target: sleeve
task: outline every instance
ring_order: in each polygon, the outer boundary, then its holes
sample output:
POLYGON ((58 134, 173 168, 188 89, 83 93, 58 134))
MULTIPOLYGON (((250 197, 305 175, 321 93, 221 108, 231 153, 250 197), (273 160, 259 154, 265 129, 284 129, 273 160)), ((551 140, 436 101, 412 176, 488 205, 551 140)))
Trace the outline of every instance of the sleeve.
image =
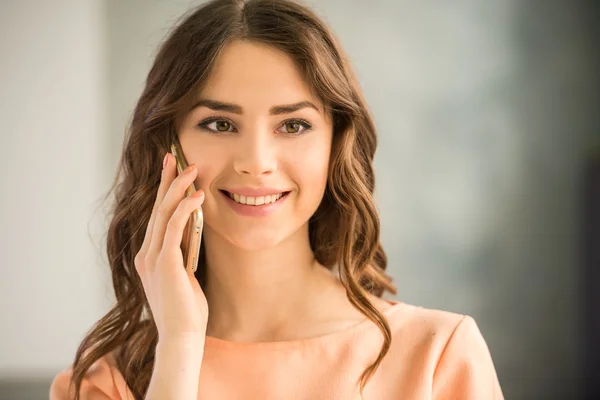
MULTIPOLYGON (((114 364, 110 359, 103 357, 94 363, 87 372, 82 382, 80 400, 135 400, 135 398, 130 390, 127 386, 124 379, 114 364)), ((49 400, 70 400, 74 399, 74 388, 69 388, 72 377, 72 368, 70 367, 57 375, 51 383, 49 395, 49 400)))
POLYGON ((469 316, 464 316, 458 324, 449 339, 436 367, 433 382, 433 399, 440 400, 460 399, 467 400, 500 400, 504 399, 489 349, 474 319, 469 316))

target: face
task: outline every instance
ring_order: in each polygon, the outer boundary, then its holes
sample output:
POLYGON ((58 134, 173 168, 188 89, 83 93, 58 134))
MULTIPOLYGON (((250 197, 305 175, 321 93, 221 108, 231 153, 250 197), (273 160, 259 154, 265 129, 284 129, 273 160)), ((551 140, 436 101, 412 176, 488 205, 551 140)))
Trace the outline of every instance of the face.
POLYGON ((219 235, 240 248, 254 250, 274 246, 286 239, 307 229, 308 220, 316 210, 322 199, 326 185, 332 138, 332 125, 321 104, 311 93, 310 88, 300 75, 291 58, 279 50, 263 45, 244 42, 235 42, 228 45, 218 60, 209 79, 197 98, 196 105, 183 119, 178 133, 180 142, 188 163, 195 163, 198 169, 196 187, 205 190, 205 200, 202 206, 205 224, 204 236, 219 235))

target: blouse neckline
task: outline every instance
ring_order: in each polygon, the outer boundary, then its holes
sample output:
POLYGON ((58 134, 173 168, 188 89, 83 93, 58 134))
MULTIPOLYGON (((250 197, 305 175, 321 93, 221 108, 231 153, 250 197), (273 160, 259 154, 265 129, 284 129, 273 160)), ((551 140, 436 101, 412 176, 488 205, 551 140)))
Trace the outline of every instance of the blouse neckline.
MULTIPOLYGON (((276 350, 290 348, 304 347, 332 342, 338 342, 344 339, 355 335, 369 327, 379 329, 369 318, 356 324, 341 330, 325 334, 303 339, 281 341, 261 342, 238 342, 225 340, 210 336, 206 336, 205 341, 205 347, 214 348, 239 350, 276 350)), ((398 301, 385 300, 392 306, 383 311, 383 315, 387 318, 400 309, 403 303, 398 301)))

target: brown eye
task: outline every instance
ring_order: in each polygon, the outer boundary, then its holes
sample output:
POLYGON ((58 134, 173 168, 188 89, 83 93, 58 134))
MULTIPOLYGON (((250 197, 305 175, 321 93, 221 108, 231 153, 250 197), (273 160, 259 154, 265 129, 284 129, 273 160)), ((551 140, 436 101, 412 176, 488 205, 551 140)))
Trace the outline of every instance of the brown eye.
POLYGON ((221 120, 217 121, 216 122, 216 129, 219 131, 223 132, 228 131, 230 126, 229 122, 221 120))
POLYGON ((284 125, 292 129, 287 129, 287 133, 297 133, 300 129, 300 124, 295 122, 291 123, 287 123, 284 125))
POLYGON ((311 129, 313 127, 309 123, 303 120, 299 119, 295 119, 293 120, 289 120, 283 123, 281 126, 286 128, 279 128, 282 129, 281 133, 293 135, 298 136, 303 134, 311 129))
POLYGON ((198 127, 209 132, 214 133, 219 133, 234 132, 235 129, 232 123, 225 119, 221 118, 210 118, 198 124, 198 127))

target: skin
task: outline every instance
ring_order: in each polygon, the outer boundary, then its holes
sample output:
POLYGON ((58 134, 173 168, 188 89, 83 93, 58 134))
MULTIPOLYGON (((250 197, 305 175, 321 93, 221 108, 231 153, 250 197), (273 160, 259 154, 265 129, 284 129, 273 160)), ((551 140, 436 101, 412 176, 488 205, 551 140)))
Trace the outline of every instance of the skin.
MULTIPOLYGON (((291 58, 279 50, 260 44, 234 41, 225 48, 197 99, 209 99, 238 105, 243 110, 241 114, 225 111, 215 111, 205 106, 192 109, 182 120, 178 134, 186 160, 197 167, 196 187, 204 190, 205 198, 202 206, 205 222, 203 238, 207 254, 207 282, 205 293, 209 310, 207 335, 226 340, 249 342, 291 340, 311 337, 338 331, 364 321, 365 317, 351 305, 339 280, 315 260, 309 245, 308 221, 321 201, 326 185, 332 138, 332 124, 322 105, 302 78, 291 58), (264 217, 249 217, 236 214, 219 190, 233 186, 271 187, 290 192, 284 203, 271 215, 264 217), (306 108, 280 115, 269 115, 270 107, 295 103, 308 100, 318 108, 306 108), (313 126, 309 131, 289 119, 302 118, 313 126), (218 121, 209 122, 206 129, 197 126, 209 117, 221 117, 218 121)), ((381 312, 391 306, 385 301, 370 295, 370 299, 381 312)))

